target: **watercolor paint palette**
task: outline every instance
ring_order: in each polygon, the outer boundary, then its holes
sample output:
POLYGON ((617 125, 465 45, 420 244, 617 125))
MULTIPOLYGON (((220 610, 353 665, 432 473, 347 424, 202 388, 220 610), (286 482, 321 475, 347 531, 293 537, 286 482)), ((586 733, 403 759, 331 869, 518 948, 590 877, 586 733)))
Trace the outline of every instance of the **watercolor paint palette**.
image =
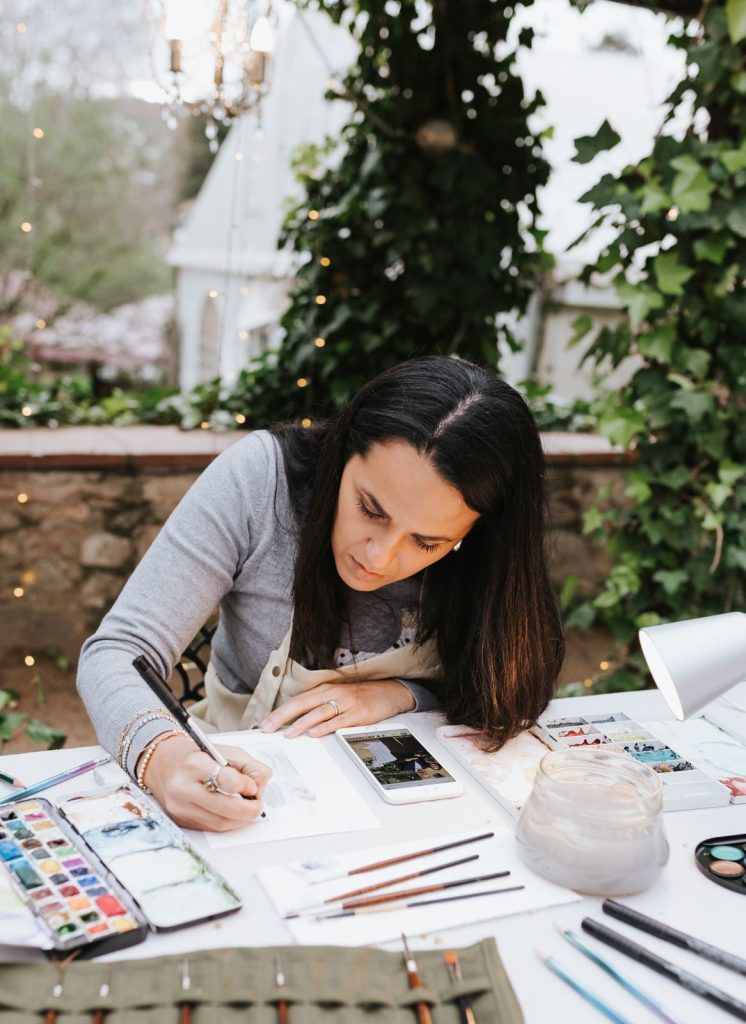
POLYGON ((212 868, 189 842, 186 837, 143 793, 124 785, 95 790, 66 799, 59 804, 60 814, 126 890, 139 907, 150 926, 157 931, 169 930, 224 915, 241 909, 241 900, 225 879, 212 868))
POLYGON ((98 859, 76 837, 54 807, 46 800, 33 798, 0 806, 0 862, 3 874, 3 941, 42 948, 53 955, 66 955, 73 951, 84 957, 111 952, 143 941, 148 931, 147 923, 124 889, 98 859))
POLYGON ((746 895, 746 834, 711 838, 698 843, 695 852, 695 860, 700 871, 712 881, 732 891, 746 895))
POLYGON ((571 747, 594 748, 602 747, 627 754, 660 774, 664 787, 664 810, 694 809, 727 805, 733 798, 733 791, 717 778, 717 773, 710 771, 680 750, 676 737, 678 727, 684 723, 639 723, 621 712, 561 718, 548 714, 539 719, 531 731, 552 750, 571 747), (659 729, 666 734, 665 738, 657 734, 659 729))

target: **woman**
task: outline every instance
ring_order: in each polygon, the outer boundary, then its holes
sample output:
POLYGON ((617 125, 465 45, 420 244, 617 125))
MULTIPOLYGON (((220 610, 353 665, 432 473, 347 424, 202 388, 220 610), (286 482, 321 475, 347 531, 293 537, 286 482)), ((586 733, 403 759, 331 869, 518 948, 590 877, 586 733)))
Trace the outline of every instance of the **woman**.
POLYGON ((102 743, 180 824, 216 830, 240 827, 259 813, 268 770, 236 748, 223 748, 232 765, 209 779, 214 764, 168 721, 131 664, 142 653, 167 677, 183 649, 218 603, 221 611, 206 681, 207 699, 192 710, 212 729, 287 728, 286 736, 323 736, 342 726, 374 723, 402 712, 442 706, 450 720, 483 729, 494 749, 535 720, 550 699, 563 656, 562 631, 544 552, 543 457, 535 422, 519 393, 478 367, 459 360, 434 357, 403 363, 375 377, 329 422, 307 430, 292 426, 255 432, 231 447, 209 466, 175 510, 81 655, 78 685, 102 743), (255 799, 228 799, 236 793, 255 799))

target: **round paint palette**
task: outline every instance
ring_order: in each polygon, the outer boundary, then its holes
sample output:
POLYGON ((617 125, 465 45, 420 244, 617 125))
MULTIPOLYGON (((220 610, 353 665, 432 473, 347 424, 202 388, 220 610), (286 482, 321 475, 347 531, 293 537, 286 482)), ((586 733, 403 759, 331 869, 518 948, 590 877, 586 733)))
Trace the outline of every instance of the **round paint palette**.
POLYGON ((746 895, 746 834, 712 838, 699 842, 694 853, 698 868, 713 882, 731 890, 746 895))

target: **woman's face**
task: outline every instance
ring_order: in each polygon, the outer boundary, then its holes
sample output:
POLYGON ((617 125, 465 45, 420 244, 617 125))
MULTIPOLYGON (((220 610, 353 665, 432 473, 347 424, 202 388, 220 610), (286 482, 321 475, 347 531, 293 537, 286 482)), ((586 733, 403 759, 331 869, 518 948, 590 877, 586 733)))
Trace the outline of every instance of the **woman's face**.
POLYGON ((357 591, 371 591, 411 576, 443 557, 465 536, 479 516, 466 505, 459 491, 442 479, 429 459, 402 440, 373 444, 364 458, 356 454, 347 462, 341 478, 332 534, 332 549, 337 571, 344 583, 357 591))

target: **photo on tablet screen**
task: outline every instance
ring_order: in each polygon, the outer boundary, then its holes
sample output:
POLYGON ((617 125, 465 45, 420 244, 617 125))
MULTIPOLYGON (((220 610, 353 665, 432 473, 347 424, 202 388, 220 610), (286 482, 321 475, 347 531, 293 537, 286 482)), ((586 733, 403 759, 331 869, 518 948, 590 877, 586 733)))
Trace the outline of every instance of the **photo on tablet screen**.
POLYGON ((346 733, 344 739, 354 753, 371 773, 382 787, 388 790, 442 783, 446 781, 452 781, 452 776, 422 744, 407 729, 386 729, 360 734, 346 733))

